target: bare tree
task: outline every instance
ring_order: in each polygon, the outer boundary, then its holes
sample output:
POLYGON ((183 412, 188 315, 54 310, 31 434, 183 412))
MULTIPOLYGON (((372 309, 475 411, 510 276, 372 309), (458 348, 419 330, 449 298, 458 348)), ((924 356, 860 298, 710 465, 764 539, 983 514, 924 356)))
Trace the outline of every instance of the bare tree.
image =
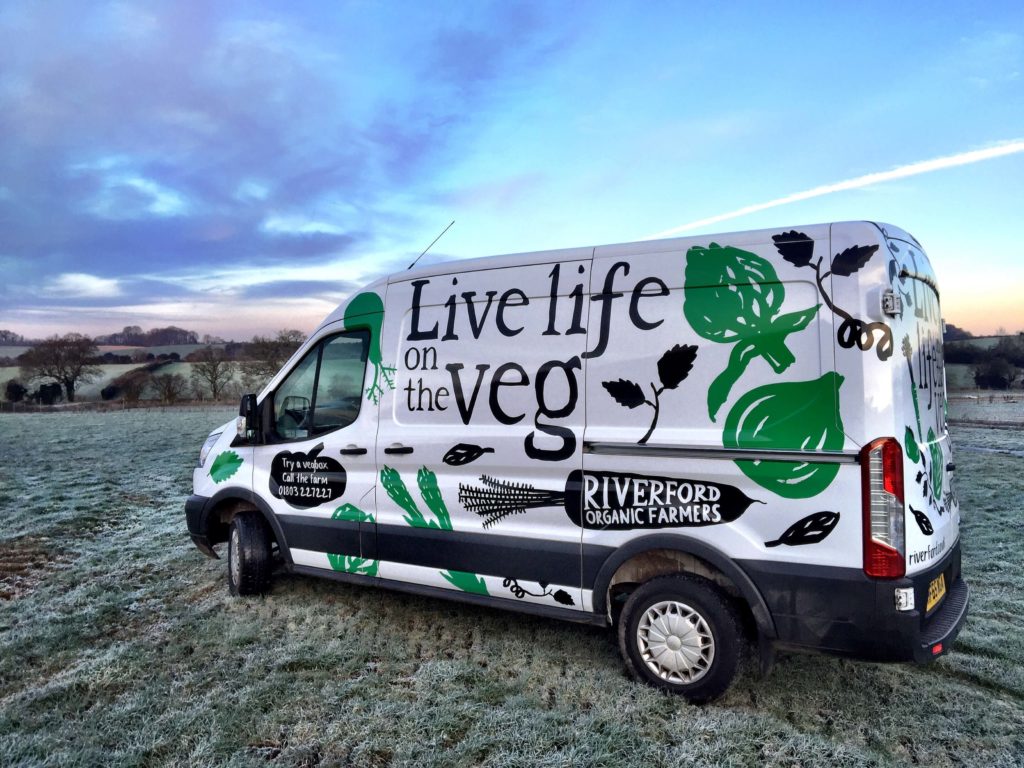
POLYGON ((41 379, 54 379, 65 388, 67 402, 74 402, 76 384, 89 382, 101 374, 101 369, 90 362, 98 353, 98 348, 91 338, 77 333, 69 333, 62 337, 54 336, 48 338, 23 354, 18 358, 22 376, 30 381, 41 379))
POLYGON ((264 383, 277 373, 284 364, 307 338, 300 330, 284 329, 277 332, 275 337, 254 336, 247 346, 246 355, 248 359, 240 364, 246 391, 254 391, 262 387, 264 383))
POLYGON ((188 359, 192 364, 191 376, 193 381, 193 387, 197 392, 203 389, 208 390, 212 399, 217 400, 234 375, 236 366, 234 362, 228 358, 224 350, 216 347, 209 346, 195 352, 190 355, 188 359))
POLYGON ((137 403, 144 395, 149 383, 144 375, 133 375, 129 374, 114 381, 121 391, 122 399, 128 403, 137 403))
POLYGON ((187 383, 184 377, 179 374, 164 374, 154 377, 153 382, 157 393, 162 402, 169 404, 173 404, 182 397, 185 392, 187 387, 187 383))

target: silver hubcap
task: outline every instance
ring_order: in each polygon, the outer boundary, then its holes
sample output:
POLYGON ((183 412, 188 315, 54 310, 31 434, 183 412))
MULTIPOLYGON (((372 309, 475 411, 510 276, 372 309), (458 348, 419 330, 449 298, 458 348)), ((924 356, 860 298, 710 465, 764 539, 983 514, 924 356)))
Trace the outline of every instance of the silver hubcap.
POLYGON ((637 643, 641 657, 649 670, 666 682, 681 684, 689 684, 697 681, 707 674, 714 660, 715 646, 713 635, 705 619, 690 606, 676 601, 663 601, 650 606, 640 618, 637 630, 637 643))
POLYGON ((230 571, 232 582, 236 585, 240 583, 241 579, 240 544, 240 537, 237 527, 233 527, 231 533, 229 557, 230 563, 230 571))

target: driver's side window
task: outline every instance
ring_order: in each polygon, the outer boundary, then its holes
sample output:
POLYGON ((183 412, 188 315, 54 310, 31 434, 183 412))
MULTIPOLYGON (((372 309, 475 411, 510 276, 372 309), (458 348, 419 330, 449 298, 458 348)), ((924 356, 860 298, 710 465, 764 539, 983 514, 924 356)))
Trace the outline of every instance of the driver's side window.
POLYGON ((369 342, 369 332, 355 331, 324 338, 300 360, 273 394, 275 432, 280 439, 293 440, 316 436, 348 425, 356 420, 361 402, 369 342))

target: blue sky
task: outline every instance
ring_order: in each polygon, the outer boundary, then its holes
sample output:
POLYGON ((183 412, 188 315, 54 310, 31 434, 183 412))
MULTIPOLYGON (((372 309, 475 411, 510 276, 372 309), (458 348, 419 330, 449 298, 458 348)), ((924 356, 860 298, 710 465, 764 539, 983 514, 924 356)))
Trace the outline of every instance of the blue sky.
POLYGON ((455 225, 424 259, 433 260, 634 240, 690 225, 687 235, 851 219, 884 220, 907 229, 925 244, 940 279, 945 319, 978 333, 1024 329, 1024 185, 1024 3, 950 3, 767 4, 480 2, 449 3, 135 3, 25 2, 0 4, 0 326, 30 337, 75 330, 92 334, 169 324, 240 339, 286 327, 310 331, 331 308, 362 283, 405 266, 454 218, 455 225), (836 183, 840 189, 732 217, 728 214, 836 183), (846 188, 839 183, 895 169, 887 180, 846 188), (937 159, 939 168, 924 173, 918 163, 937 159))

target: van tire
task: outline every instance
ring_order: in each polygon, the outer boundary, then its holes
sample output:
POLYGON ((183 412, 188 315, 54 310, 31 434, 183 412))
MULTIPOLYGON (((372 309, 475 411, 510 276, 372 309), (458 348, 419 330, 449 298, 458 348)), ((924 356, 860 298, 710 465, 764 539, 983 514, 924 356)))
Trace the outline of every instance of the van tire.
POLYGON ((272 561, 271 555, 270 532, 264 519, 258 512, 248 511, 235 516, 230 525, 228 541, 228 584, 230 594, 236 596, 258 595, 267 592, 270 585, 272 561))
POLYGON ((627 666, 634 677, 654 686, 680 695, 695 704, 702 704, 720 697, 730 686, 736 674, 740 647, 740 625, 736 611, 725 596, 709 581, 692 575, 671 575, 652 579, 633 591, 624 605, 618 624, 620 650, 627 666), (665 635, 659 633, 658 628, 669 628, 676 630, 665 635))

